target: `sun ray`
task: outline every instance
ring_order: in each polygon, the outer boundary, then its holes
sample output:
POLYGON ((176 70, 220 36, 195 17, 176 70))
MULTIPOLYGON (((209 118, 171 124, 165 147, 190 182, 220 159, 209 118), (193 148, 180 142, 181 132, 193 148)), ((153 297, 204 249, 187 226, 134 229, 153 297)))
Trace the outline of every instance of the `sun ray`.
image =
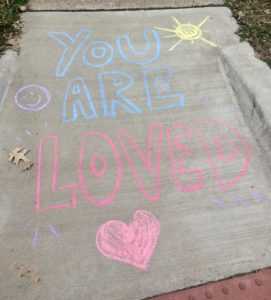
POLYGON ((216 44, 210 41, 203 37, 200 37, 201 40, 206 43, 210 45, 210 46, 217 47, 218 47, 216 44))
POLYGON ((208 16, 206 17, 205 17, 203 21, 199 24, 198 25, 199 28, 204 25, 209 18, 209 16, 208 16))
POLYGON ((176 39, 176 34, 172 35, 169 35, 163 37, 165 38, 171 38, 175 37, 176 39))
POLYGON ((162 30, 163 31, 172 32, 176 33, 176 29, 163 28, 159 27, 155 27, 155 29, 162 30))
POLYGON ((172 17, 172 18, 178 26, 181 26, 181 24, 177 18, 173 16, 172 17))
POLYGON ((173 51, 183 40, 180 39, 180 40, 175 43, 169 50, 169 51, 173 51))

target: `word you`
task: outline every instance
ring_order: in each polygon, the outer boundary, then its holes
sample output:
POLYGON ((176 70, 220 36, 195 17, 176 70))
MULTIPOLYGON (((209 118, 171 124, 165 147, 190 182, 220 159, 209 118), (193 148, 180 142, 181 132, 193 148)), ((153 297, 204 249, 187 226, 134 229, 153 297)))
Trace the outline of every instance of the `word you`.
POLYGON ((169 51, 173 51, 181 42, 186 41, 191 41, 191 43, 195 43, 193 41, 200 40, 209 45, 213 47, 217 47, 217 45, 203 37, 201 28, 206 22, 209 18, 209 16, 207 16, 200 24, 196 25, 194 25, 189 23, 185 24, 180 23, 178 19, 174 17, 172 17, 177 26, 174 29, 157 27, 155 28, 162 31, 165 31, 171 33, 170 35, 166 36, 166 38, 177 38, 178 40, 169 50, 169 51))
POLYGON ((145 148, 137 143, 136 139, 125 129, 121 129, 117 132, 117 136, 114 140, 105 133, 100 131, 89 131, 81 134, 80 139, 75 182, 59 186, 59 161, 60 157, 59 140, 58 135, 49 135, 41 139, 38 146, 37 159, 36 189, 35 208, 37 212, 53 209, 76 208, 78 193, 82 195, 86 201, 98 207, 110 205, 116 197, 121 187, 124 172, 123 167, 125 161, 130 171, 137 189, 144 198, 151 202, 158 201, 161 197, 162 186, 161 181, 161 161, 168 163, 169 177, 178 192, 185 193, 198 192, 207 187, 207 179, 212 178, 220 190, 225 191, 234 187, 248 171, 251 159, 251 146, 245 137, 240 134, 238 130, 217 121, 209 122, 208 134, 204 135, 199 128, 205 128, 201 125, 191 127, 184 123, 178 122, 166 127, 160 123, 150 124, 147 131, 145 148), (62 203, 55 203, 57 194, 62 192, 70 193, 69 200, 62 203), (54 199, 53 204, 44 205, 44 199, 42 195, 46 191, 47 195, 51 193, 50 200, 54 199), (205 159, 200 166, 194 166, 195 159, 204 154, 205 159), (223 170, 228 165, 231 169, 231 176, 223 178, 223 170), (210 130, 218 131, 210 140, 210 130), (166 147, 163 147, 163 143, 166 138, 166 147), (161 149, 167 149, 166 154, 161 149))
POLYGON ((118 55, 125 63, 141 65, 142 66, 149 64, 157 60, 160 56, 160 38, 157 31, 149 29, 144 30, 143 37, 144 35, 145 44, 143 50, 136 50, 132 42, 129 33, 116 38, 116 44, 117 54, 113 46, 108 42, 97 40, 92 40, 92 31, 87 29, 82 29, 73 36, 66 32, 49 32, 48 34, 63 50, 56 67, 56 77, 64 77, 67 73, 74 62, 79 56, 82 60, 83 65, 88 68, 103 68, 113 62, 114 57, 118 55))
POLYGON ((105 256, 111 259, 126 263, 136 267, 145 271, 148 269, 148 264, 156 247, 160 232, 160 222, 154 215, 149 212, 141 210, 138 210, 134 213, 132 222, 128 225, 118 220, 111 220, 100 226, 96 235, 96 245, 98 250, 105 256))
POLYGON ((39 85, 31 84, 32 85, 27 85, 20 88, 17 92, 15 96, 15 102, 17 106, 23 110, 34 112, 36 112, 41 110, 47 106, 51 100, 51 96, 47 88, 44 87, 39 85))
MULTIPOLYGON (((79 119, 84 120, 96 119, 100 116, 108 118, 116 118, 119 109, 129 114, 142 114, 145 109, 134 100, 126 95, 133 87, 135 82, 131 74, 125 72, 113 71, 98 73, 97 77, 99 85, 100 103, 100 112, 97 111, 93 99, 90 87, 87 86, 86 82, 83 78, 78 77, 69 82, 64 98, 63 109, 63 122, 73 122, 79 119)), ((159 69, 143 70, 145 98, 145 105, 148 111, 153 112, 158 112, 171 109, 179 108, 183 108, 184 104, 184 97, 182 93, 178 92, 172 92, 171 85, 172 72, 167 68, 159 69)))

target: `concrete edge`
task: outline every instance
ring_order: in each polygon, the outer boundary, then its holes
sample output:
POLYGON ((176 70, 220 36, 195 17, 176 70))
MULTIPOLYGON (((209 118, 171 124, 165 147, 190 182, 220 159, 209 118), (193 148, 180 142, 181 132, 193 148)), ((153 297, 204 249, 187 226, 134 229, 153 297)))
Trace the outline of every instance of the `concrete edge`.
POLYGON ((225 72, 228 78, 232 88, 238 100, 240 108, 244 116, 245 121, 251 130, 260 146, 264 152, 270 168, 271 166, 271 84, 271 70, 267 64, 256 58, 253 48, 248 43, 244 42, 237 45, 227 47, 221 50, 221 58, 225 72))
POLYGON ((171 9, 199 7, 214 6, 224 6, 224 0, 166 0, 168 1, 160 0, 110 0, 110 1, 92 0, 31 0, 28 6, 28 11, 90 11, 125 10, 136 10, 159 9, 171 9))
POLYGON ((5 54, 1 57, 0 58, 0 114, 3 109, 5 103, 9 88, 12 82, 16 72, 17 68, 17 54, 18 53, 13 50, 7 50, 5 54))

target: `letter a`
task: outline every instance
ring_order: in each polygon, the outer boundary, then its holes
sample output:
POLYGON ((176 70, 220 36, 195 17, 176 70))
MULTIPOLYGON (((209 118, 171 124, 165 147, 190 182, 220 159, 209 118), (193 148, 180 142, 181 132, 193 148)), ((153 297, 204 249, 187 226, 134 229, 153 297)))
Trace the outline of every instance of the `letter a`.
POLYGON ((85 83, 84 78, 77 77, 69 83, 65 96, 64 100, 63 111, 63 118, 64 122, 72 122, 77 120, 79 116, 79 111, 83 117, 88 120, 97 117, 97 115, 91 95, 89 90, 85 83))

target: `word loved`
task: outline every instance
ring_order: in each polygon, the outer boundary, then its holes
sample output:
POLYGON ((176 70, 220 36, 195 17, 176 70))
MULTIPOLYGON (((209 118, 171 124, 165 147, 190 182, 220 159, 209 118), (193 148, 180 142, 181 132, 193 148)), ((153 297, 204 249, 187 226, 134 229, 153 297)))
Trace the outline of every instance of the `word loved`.
POLYGON ((65 32, 52 32, 48 33, 49 37, 55 40, 59 46, 63 49, 62 55, 61 55, 56 68, 56 77, 63 77, 65 76, 76 59, 81 58, 84 66, 88 68, 103 68, 113 62, 114 57, 118 55, 125 63, 141 65, 142 66, 147 65, 157 60, 160 56, 160 40, 158 32, 150 29, 146 29, 143 34, 145 42, 144 48, 140 50, 136 50, 132 42, 129 33, 116 38, 116 45, 117 53, 109 42, 93 40, 91 38, 92 34, 91 30, 86 29, 82 29, 73 36, 65 32))
MULTIPOLYGON (((143 114, 144 108, 137 104, 135 99, 133 100, 127 95, 134 85, 134 79, 128 72, 113 71, 98 73, 97 78, 99 84, 100 104, 100 112, 98 112, 93 101, 92 93, 86 82, 83 78, 78 77, 69 82, 64 98, 63 109, 63 122, 73 122, 80 119, 86 120, 95 119, 101 116, 108 118, 115 118, 119 109, 129 114, 143 114)), ((172 72, 167 68, 159 69, 151 69, 143 71, 145 98, 145 105, 150 112, 158 112, 171 109, 180 108, 184 107, 184 97, 182 93, 178 92, 172 92, 171 85, 172 72)))
POLYGON ((81 133, 75 182, 59 186, 59 139, 57 135, 49 135, 41 139, 38 148, 37 158, 36 191, 35 207, 36 211, 46 211, 52 209, 77 208, 78 192, 83 196, 85 200, 98 207, 110 205, 116 197, 121 187, 124 171, 123 166, 125 161, 130 171, 138 190, 144 199, 153 202, 158 201, 161 197, 162 186, 161 181, 161 161, 168 163, 169 177, 178 192, 183 193, 197 192, 207 187, 207 180, 213 179, 220 190, 225 191, 234 187, 248 171, 251 159, 251 146, 245 137, 240 134, 238 130, 218 121, 209 121, 195 126, 196 122, 192 122, 193 128, 181 122, 174 123, 171 127, 158 123, 149 125, 146 136, 145 147, 138 144, 135 138, 125 129, 120 129, 117 133, 115 142, 106 133, 99 131, 90 131, 81 133), (64 192, 70 195, 68 200, 63 203, 57 202, 57 195, 64 192), (51 205, 44 205, 42 191, 53 201, 51 205), (231 171, 230 176, 223 176, 224 170, 228 166, 231 171), (205 128, 208 134, 204 135, 200 128, 205 128), (162 146, 166 140, 166 147, 162 146), (210 131, 214 131, 212 136, 210 131))
POLYGON ((139 210, 134 213, 132 222, 127 225, 119 220, 111 220, 100 226, 96 235, 96 245, 98 250, 106 257, 129 264, 146 271, 148 268, 148 264, 154 252, 160 233, 160 222, 156 217, 149 212, 141 210, 139 210))

